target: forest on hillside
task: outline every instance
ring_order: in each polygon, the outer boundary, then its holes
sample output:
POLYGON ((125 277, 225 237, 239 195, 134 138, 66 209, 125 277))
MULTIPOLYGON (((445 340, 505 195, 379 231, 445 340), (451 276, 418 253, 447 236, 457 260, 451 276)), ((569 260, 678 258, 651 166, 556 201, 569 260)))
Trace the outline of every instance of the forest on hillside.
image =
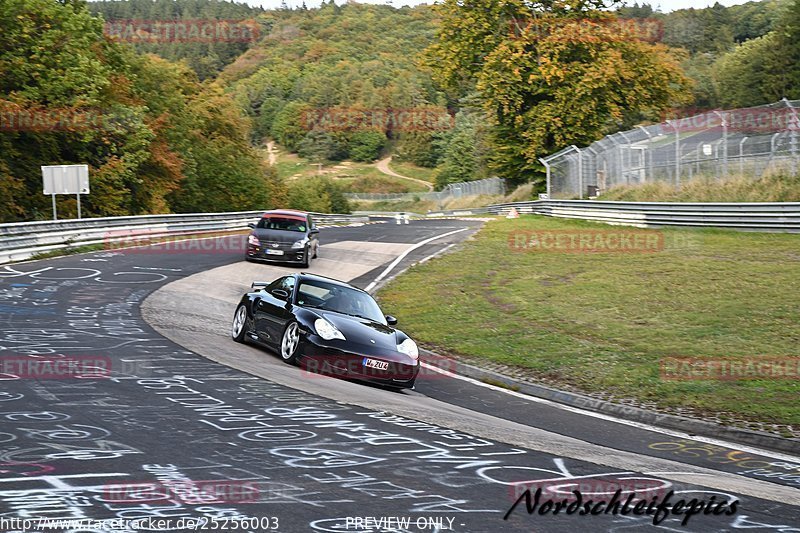
MULTIPOLYGON (((343 207, 336 184, 322 179, 289 191, 260 150, 269 139, 313 162, 372 161, 382 153, 435 170, 436 186, 497 175, 518 183, 542 180, 538 158, 572 143, 582 144, 635 124, 657 121, 668 111, 758 105, 783 98, 800 98, 800 0, 777 0, 658 13, 648 4, 608 8, 602 0, 570 0, 559 3, 518 0, 442 1, 433 6, 398 7, 327 1, 315 9, 285 7, 267 11, 242 3, 211 0, 0 0, 0 214, 1 221, 48 218, 50 199, 41 194, 40 164, 89 163, 93 190, 84 201, 84 211, 91 216, 254 209, 281 205, 343 207), (188 39, 156 38, 153 21, 170 21, 169 30, 189 28, 188 39), (217 38, 190 38, 208 20, 217 38)), ((58 210, 74 214, 74 199, 61 197, 58 210)))

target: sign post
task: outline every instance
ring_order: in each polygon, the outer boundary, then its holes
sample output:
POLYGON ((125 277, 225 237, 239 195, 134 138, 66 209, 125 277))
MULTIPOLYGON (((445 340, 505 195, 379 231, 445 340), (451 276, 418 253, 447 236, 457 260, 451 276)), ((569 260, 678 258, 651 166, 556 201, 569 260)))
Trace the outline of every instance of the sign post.
POLYGON ((81 194, 89 194, 90 190, 89 188, 88 165, 50 165, 52 166, 41 166, 43 181, 43 191, 45 195, 51 195, 53 212, 53 219, 57 221, 56 194, 75 194, 77 201, 78 219, 81 219, 81 194))

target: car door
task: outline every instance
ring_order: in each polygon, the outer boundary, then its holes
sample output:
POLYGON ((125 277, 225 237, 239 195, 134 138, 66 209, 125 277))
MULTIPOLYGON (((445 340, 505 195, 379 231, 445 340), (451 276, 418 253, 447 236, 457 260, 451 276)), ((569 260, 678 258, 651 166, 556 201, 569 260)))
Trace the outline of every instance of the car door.
MULTIPOLYGON (((276 345, 280 343, 280 340, 286 320, 287 309, 286 308, 288 302, 274 295, 272 291, 277 290, 287 290, 287 287, 293 290, 294 284, 294 276, 286 276, 277 280, 265 288, 255 306, 254 313, 254 317, 257 333, 260 339, 271 344, 276 345)), ((290 300, 292 291, 288 290, 290 300)))
POLYGON ((288 293, 288 298, 285 300, 279 300, 281 306, 275 311, 273 325, 277 342, 280 342, 281 337, 286 326, 289 321, 294 318, 292 310, 292 303, 294 300, 294 295, 296 280, 295 276, 288 276, 283 279, 280 288, 288 293))

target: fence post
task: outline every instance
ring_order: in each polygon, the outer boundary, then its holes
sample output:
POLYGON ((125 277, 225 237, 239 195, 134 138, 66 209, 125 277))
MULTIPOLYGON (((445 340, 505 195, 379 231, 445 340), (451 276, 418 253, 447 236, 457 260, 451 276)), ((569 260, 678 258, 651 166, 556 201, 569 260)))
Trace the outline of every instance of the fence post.
MULTIPOLYGON (((630 184, 630 173, 632 165, 632 159, 631 157, 632 147, 630 139, 624 132, 618 132, 627 143, 627 152, 628 158, 626 170, 627 174, 626 179, 626 184, 630 184)), ((622 149, 620 146, 620 150, 622 149)))
POLYGON ((609 183, 610 178, 615 172, 617 166, 616 162, 620 159, 617 157, 619 153, 617 141, 612 137, 614 136, 610 135, 605 138, 610 141, 612 146, 610 151, 613 156, 611 165, 612 169, 606 173, 606 187, 609 188, 613 187, 609 183))
POLYGON ((551 199, 551 170, 549 164, 545 158, 539 158, 539 161, 545 166, 546 172, 546 192, 548 199, 551 199))
POLYGON ((575 145, 570 146, 577 152, 578 156, 578 181, 579 195, 579 199, 583 200, 583 173, 582 158, 583 154, 581 150, 575 145))
POLYGON ((652 151, 649 146, 649 144, 652 138, 648 130, 640 125, 636 127, 643 131, 647 137, 648 141, 647 154, 645 157, 645 179, 642 181, 646 182, 653 179, 652 170, 652 151))
POLYGON ((743 146, 748 137, 745 137, 740 141, 739 146, 739 164, 740 174, 743 178, 744 174, 744 167, 743 165, 744 161, 743 150, 743 146))
POLYGON ((673 120, 668 120, 667 123, 669 125, 675 130, 675 184, 676 188, 680 188, 680 171, 681 167, 680 160, 680 140, 678 122, 673 120))
POLYGON ((788 125, 790 132, 790 138, 791 168, 792 175, 797 174, 798 170, 797 145, 797 132, 800 127, 800 121, 798 121, 798 114, 797 110, 789 100, 784 97, 783 102, 790 108, 792 116, 792 124, 788 125))
POLYGON ((715 114, 720 117, 721 121, 723 137, 722 136, 723 150, 723 174, 726 178, 728 175, 728 162, 727 131, 727 119, 725 115, 718 111, 714 111, 715 114))
MULTIPOLYGON (((592 178, 593 176, 592 182, 597 186, 597 159, 599 154, 593 146, 589 145, 586 149, 592 153, 591 163, 589 177, 592 178)), ((589 197, 587 188, 587 198, 589 197)))

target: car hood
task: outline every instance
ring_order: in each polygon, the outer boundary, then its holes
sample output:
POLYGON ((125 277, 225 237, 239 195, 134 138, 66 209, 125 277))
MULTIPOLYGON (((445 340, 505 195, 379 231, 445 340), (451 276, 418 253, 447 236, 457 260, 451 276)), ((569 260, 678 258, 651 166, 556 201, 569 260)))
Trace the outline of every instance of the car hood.
POLYGON ((254 228, 253 233, 260 241, 284 243, 285 244, 291 244, 306 237, 304 232, 278 230, 274 230, 261 228, 254 228))
POLYGON ((363 344, 390 350, 394 352, 397 352, 396 333, 395 329, 385 325, 374 322, 370 320, 341 314, 336 312, 315 310, 321 316, 335 326, 345 337, 348 341, 360 344, 363 344))

